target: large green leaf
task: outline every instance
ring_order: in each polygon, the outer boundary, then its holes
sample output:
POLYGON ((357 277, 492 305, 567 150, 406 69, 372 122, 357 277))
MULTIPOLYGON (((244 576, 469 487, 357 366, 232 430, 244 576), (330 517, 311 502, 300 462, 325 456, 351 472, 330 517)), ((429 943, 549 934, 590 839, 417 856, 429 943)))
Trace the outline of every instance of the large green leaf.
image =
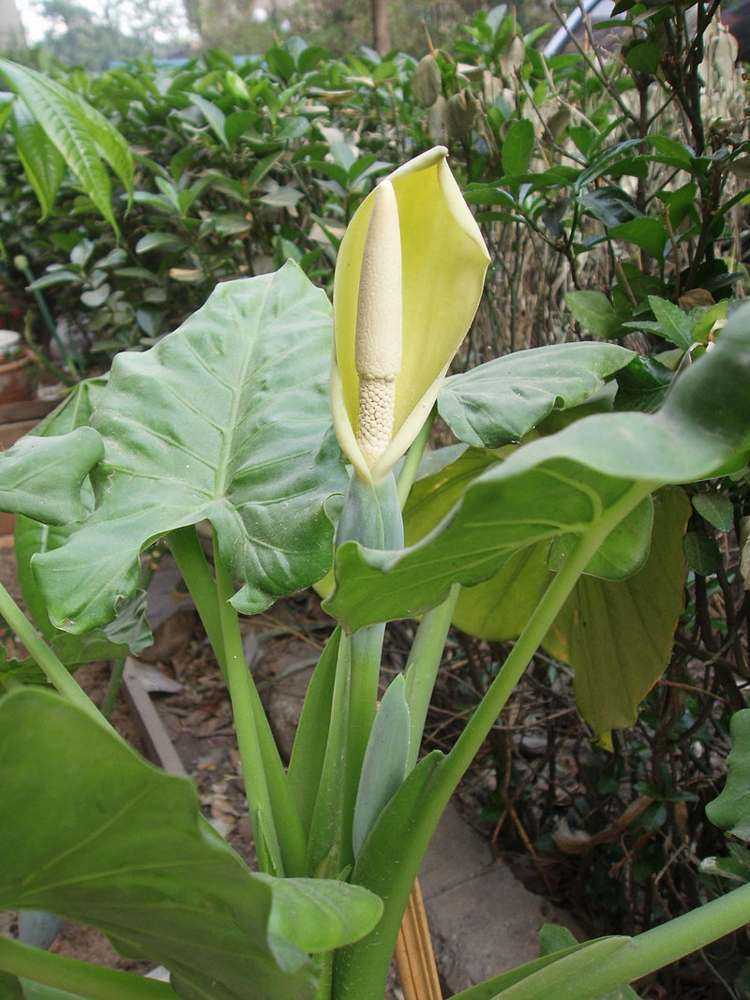
POLYGON ((745 841, 750 841, 750 708, 735 713, 732 717, 730 725, 732 749, 727 759, 728 773, 726 783, 720 795, 706 806, 706 814, 712 824, 745 841))
POLYGON ((555 409, 567 408, 581 404, 602 387, 605 379, 628 364, 633 356, 632 352, 613 344, 571 343, 520 351, 494 360, 446 380, 438 397, 438 412, 459 439, 471 445, 495 448, 511 441, 517 441, 555 409))
POLYGON ((233 601, 240 611, 255 612, 269 606, 276 598, 309 585, 324 575, 331 561, 332 527, 325 508, 330 494, 343 491, 346 479, 338 448, 330 431, 326 386, 330 357, 331 311, 324 293, 315 288, 291 261, 277 273, 219 284, 204 307, 148 352, 118 354, 108 384, 97 401, 93 422, 105 441, 105 458, 93 478, 100 506, 60 549, 36 556, 33 563, 53 624, 78 634, 111 620, 120 604, 138 585, 140 549, 175 528, 209 520, 216 531, 221 555, 243 587, 233 601))
POLYGON ((82 499, 82 485, 90 471, 103 455, 102 441, 98 433, 90 427, 82 427, 69 434, 47 438, 25 437, 0 455, 0 510, 25 515, 52 525, 64 524, 85 517, 86 509, 82 499))
POLYGON ((615 517, 620 504, 625 511, 660 485, 693 481, 711 476, 728 463, 737 463, 750 446, 750 310, 744 307, 733 316, 715 347, 678 379, 664 405, 657 414, 627 413, 596 414, 582 419, 556 434, 529 443, 470 483, 462 498, 437 527, 421 541, 401 551, 381 553, 348 541, 336 554, 337 589, 325 605, 348 629, 419 613, 442 602, 454 581, 469 586, 490 578, 511 555, 529 546, 572 536, 583 538, 615 517))
POLYGON ((575 672, 576 701, 582 714, 597 733, 632 725, 636 719, 639 705, 669 664, 676 626, 684 605, 685 560, 682 542, 691 507, 681 489, 662 490, 655 498, 655 518, 651 552, 646 563, 640 571, 622 581, 608 581, 585 575, 581 577, 544 641, 545 648, 555 657, 570 664, 575 672))
MULTIPOLYGON (((153 641, 145 616, 145 594, 138 593, 121 607, 115 620, 102 629, 95 629, 83 636, 75 636, 55 628, 49 620, 44 599, 32 573, 31 562, 35 554, 54 550, 62 545, 76 528, 76 524, 50 525, 18 515, 14 532, 17 575, 26 609, 61 661, 70 667, 103 659, 117 659, 125 656, 129 651, 136 654, 153 641)), ((97 378, 79 383, 55 411, 46 417, 33 432, 35 436, 48 437, 66 434, 90 423, 96 398, 102 392, 105 382, 97 378)), ((19 680, 40 682, 43 676, 32 660, 10 661, 6 668, 19 680)), ((89 482, 85 479, 81 491, 81 499, 87 514, 94 508, 94 495, 89 482)))
MULTIPOLYGON (((638 571, 622 580, 606 580, 589 574, 581 576, 543 642, 548 652, 574 668, 578 709, 598 734, 634 723, 639 704, 668 665, 675 628, 684 603, 685 561, 682 542, 691 504, 680 489, 670 488, 658 492, 654 499, 655 517, 651 548, 646 562, 638 571)), ((491 579, 462 591, 454 615, 454 624, 465 632, 485 639, 504 640, 517 638, 552 579, 548 561, 549 543, 541 543, 516 552, 491 579)))
POLYGON ((65 163, 58 149, 46 136, 42 128, 32 115, 23 101, 17 97, 13 105, 12 129, 18 155, 31 185, 36 195, 42 210, 41 221, 47 218, 51 211, 65 172, 65 163))
POLYGON ((381 902, 360 888, 329 882, 322 890, 305 880, 283 881, 257 877, 200 816, 196 789, 189 780, 167 775, 147 763, 108 729, 55 694, 22 688, 0 701, 0 789, 5 819, 0 828, 0 855, 5 859, 0 877, 0 909, 42 909, 103 929, 125 955, 155 961, 171 969, 173 988, 187 1000, 246 1000, 250 983, 257 998, 300 1000, 313 988, 312 966, 301 949, 336 948, 369 932, 380 917, 381 902))
POLYGON ((132 187, 133 163, 129 148, 124 139, 103 116, 78 96, 58 82, 31 68, 19 65, 6 59, 0 59, 0 71, 23 100, 51 143, 55 146, 85 192, 106 220, 117 230, 111 204, 111 188, 109 176, 101 161, 104 157, 129 191, 132 187))

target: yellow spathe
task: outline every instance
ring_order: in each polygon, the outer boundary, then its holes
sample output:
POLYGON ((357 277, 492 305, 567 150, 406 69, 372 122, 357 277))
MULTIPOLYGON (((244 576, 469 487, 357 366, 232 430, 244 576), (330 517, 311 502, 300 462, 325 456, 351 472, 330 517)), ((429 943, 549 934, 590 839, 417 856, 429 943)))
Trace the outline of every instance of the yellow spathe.
MULTIPOLYGON (((387 177, 395 194, 401 242, 402 348, 401 370, 396 378, 393 432, 390 442, 371 467, 358 444, 359 377, 355 359, 359 291, 366 239, 377 188, 364 200, 348 226, 339 251, 334 286, 335 341, 331 388, 334 425, 342 449, 362 479, 380 481, 415 439, 436 398, 443 376, 472 322, 480 300, 489 256, 479 229, 447 165, 447 150, 441 145, 409 161, 387 177)), ((372 275, 367 275, 366 286, 372 286, 372 275)))

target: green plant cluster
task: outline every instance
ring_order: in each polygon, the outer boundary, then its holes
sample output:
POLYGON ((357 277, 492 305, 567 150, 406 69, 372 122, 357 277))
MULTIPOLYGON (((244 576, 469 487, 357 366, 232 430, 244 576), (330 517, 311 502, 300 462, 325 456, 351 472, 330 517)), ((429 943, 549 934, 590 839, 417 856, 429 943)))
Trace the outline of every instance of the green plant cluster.
MULTIPOLYGON (((242 64, 217 51, 175 70, 133 63, 92 78, 77 70, 51 80, 9 62, 0 65, 12 91, 3 105, 3 236, 8 295, 28 304, 27 334, 71 382, 118 356, 109 386, 85 382, 42 434, 74 433, 82 475, 98 463, 96 431, 106 440, 108 468, 95 470, 83 508, 54 515, 63 530, 52 545, 32 536, 61 497, 16 498, 30 471, 24 463, 8 491, 21 514, 18 548, 49 569, 43 601, 28 569, 35 621, 58 658, 71 667, 104 648, 115 657, 138 643, 139 552, 155 538, 167 536, 177 559, 197 520, 212 519, 217 539, 214 603, 226 612, 232 577, 244 583, 234 600, 245 611, 324 576, 331 558, 328 494, 342 492, 342 474, 318 395, 309 405, 314 504, 306 506, 304 566, 274 548, 278 533, 294 535, 303 519, 293 503, 275 526, 246 512, 253 502, 224 452, 216 459, 215 425, 165 456, 125 428, 133 413, 154 439, 177 426, 172 397, 191 407, 194 347, 224 334, 242 356, 242 336, 227 318, 260 316, 261 276, 278 269, 278 311, 265 319, 271 332, 285 302, 302 308, 318 386, 324 381, 326 310, 306 278, 330 291, 343 232, 378 178, 435 143, 447 143, 463 195, 473 205, 493 261, 485 295, 454 375, 440 388, 436 410, 458 444, 432 453, 403 489, 405 544, 358 546, 355 536, 339 535, 335 591, 326 605, 345 629, 322 658, 308 709, 328 734, 327 746, 303 727, 298 738, 316 748, 312 780, 298 757, 306 855, 286 832, 284 783, 261 725, 259 746, 244 746, 245 761, 262 756, 252 817, 266 872, 338 875, 354 796, 342 807, 336 766, 348 685, 384 622, 423 612, 424 636, 453 624, 488 646, 516 642, 500 670, 489 669, 479 708, 446 758, 422 760, 384 811, 387 789, 372 791, 354 835, 360 848, 377 813, 389 853, 412 817, 419 835, 399 883, 366 853, 353 878, 386 902, 377 976, 439 806, 476 754, 535 648, 573 669, 580 712, 606 746, 612 730, 629 726, 669 663, 680 616, 673 701, 650 700, 639 724, 652 742, 636 767, 601 767, 594 781, 651 799, 627 831, 643 849, 632 872, 661 915, 658 896, 670 841, 655 849, 648 836, 677 822, 679 804, 692 801, 671 765, 680 749, 725 733, 728 713, 745 704, 738 677, 747 676, 748 483, 742 385, 746 318, 733 315, 745 289, 743 217, 749 157, 744 84, 734 65, 733 41, 716 20, 717 4, 649 5, 622 1, 615 10, 628 18, 599 27, 617 33, 611 48, 593 32, 548 61, 503 7, 479 14, 450 49, 431 50, 419 61, 399 52, 383 58, 363 49, 341 60, 293 38, 242 64), (168 340, 162 339, 212 293, 211 301, 168 340), (180 380, 165 389, 168 352, 180 380), (255 277, 246 294, 229 278, 255 277), (170 504, 152 504, 156 480, 170 504), (581 336, 614 343, 568 344, 581 336), (106 547, 112 565, 90 558, 106 547), (216 470, 221 488, 202 479, 216 470)), ((364 948, 350 953, 338 927, 318 950, 342 950, 337 967, 352 991, 373 984, 364 948)), ((395 728, 428 698, 408 677, 377 716, 395 728)), ((222 645, 233 627, 209 601, 203 617, 222 666, 231 674, 233 653, 222 645)), ((6 666, 7 685, 34 680, 48 653, 34 650, 17 622, 32 659, 6 666)), ((271 364, 279 386, 278 413, 295 423, 295 390, 271 364)), ((630 945, 616 940, 622 964, 610 987, 631 978, 630 945)), ((191 586, 198 606, 205 564, 198 561, 191 586)), ((276 431, 290 463, 298 438, 276 431)), ((384 500, 350 496, 347 502, 361 511, 384 500)), ((15 696, 15 727, 32 708, 15 696)), ((237 726, 249 740, 255 706, 237 726)), ((291 488, 268 474, 268 492, 291 488)), ((362 935, 375 919, 373 908, 359 922, 362 935)), ((651 969, 666 960, 662 936, 651 969)), ((484 997, 513 985, 497 980, 484 997)), ((265 381, 251 384, 262 401, 265 381)))
MULTIPOLYGON (((2 117, 0 214, 3 232, 7 308, 27 308, 31 330, 42 342, 51 335, 40 322, 33 290, 42 294, 60 325, 66 362, 82 374, 122 349, 146 347, 197 307, 218 280, 265 272, 291 257, 315 280, 329 287, 338 243, 352 213, 379 176, 409 156, 441 141, 447 144, 468 201, 474 204, 495 264, 470 346, 479 361, 513 349, 565 338, 576 319, 588 335, 618 339, 634 328, 656 334, 670 348, 704 342, 738 279, 735 206, 743 197, 747 155, 744 92, 731 62, 731 39, 710 16, 695 42, 667 4, 656 10, 631 6, 623 47, 612 53, 587 44, 545 61, 537 48, 544 28, 525 35, 504 6, 478 14, 452 46, 429 53, 419 61, 401 51, 382 57, 364 47, 341 59, 294 36, 257 58, 239 61, 217 50, 172 69, 128 62, 99 75, 59 69, 55 76, 73 101, 82 97, 116 128, 132 152, 132 166, 123 173, 123 150, 110 162, 124 185, 111 192, 104 168, 95 163, 103 148, 84 149, 85 171, 50 143, 27 80, 27 107, 12 75, 2 117), (676 328, 648 297, 666 298, 687 315, 676 328), (702 61, 707 52, 715 69, 708 83, 702 61), (31 272, 13 266, 21 257, 31 272)), ((669 376, 659 364, 632 371, 633 392, 656 399, 669 376)))

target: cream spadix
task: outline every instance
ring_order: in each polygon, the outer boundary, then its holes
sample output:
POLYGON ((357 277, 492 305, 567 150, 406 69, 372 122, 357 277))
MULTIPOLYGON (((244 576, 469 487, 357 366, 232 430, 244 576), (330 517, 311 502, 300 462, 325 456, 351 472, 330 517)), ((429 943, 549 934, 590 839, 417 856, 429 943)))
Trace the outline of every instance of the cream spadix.
POLYGON ((386 180, 376 189, 366 237, 359 283, 355 345, 355 363, 359 381, 358 442, 368 465, 372 467, 390 443, 394 423, 396 378, 400 372, 402 361, 402 280, 401 243, 397 202, 392 184, 386 180))
POLYGON ((481 233, 447 165, 445 147, 436 147, 396 169, 363 201, 348 226, 339 251, 334 284, 335 339, 331 386, 333 418, 339 443, 361 479, 380 482, 413 441, 429 413, 454 354, 469 329, 480 300, 489 257, 481 233))

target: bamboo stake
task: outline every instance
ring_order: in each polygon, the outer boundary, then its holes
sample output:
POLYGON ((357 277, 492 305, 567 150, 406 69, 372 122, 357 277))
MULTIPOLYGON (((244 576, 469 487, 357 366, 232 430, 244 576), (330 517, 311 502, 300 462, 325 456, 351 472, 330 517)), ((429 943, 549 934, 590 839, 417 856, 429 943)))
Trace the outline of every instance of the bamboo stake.
POLYGON ((415 880, 399 932, 396 947, 396 961, 400 980, 405 1000, 442 1000, 442 996, 427 918, 419 881, 415 880))

